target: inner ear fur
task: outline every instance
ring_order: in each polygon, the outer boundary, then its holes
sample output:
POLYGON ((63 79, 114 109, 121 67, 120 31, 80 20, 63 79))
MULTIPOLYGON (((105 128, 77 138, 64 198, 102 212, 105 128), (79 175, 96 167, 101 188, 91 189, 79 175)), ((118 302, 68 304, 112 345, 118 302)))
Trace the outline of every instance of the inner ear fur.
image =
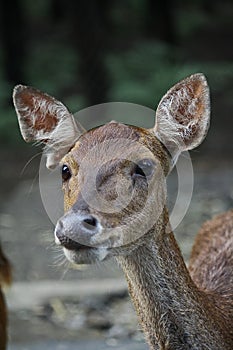
POLYGON ((52 168, 58 164, 60 160, 73 145, 77 139, 85 130, 80 124, 75 122, 73 116, 62 103, 49 95, 31 87, 19 85, 14 88, 13 95, 13 101, 18 118, 21 133, 25 141, 28 142, 34 141, 43 143, 46 145, 47 157, 47 167, 52 168))
POLYGON ((192 149, 198 146, 204 139, 208 130, 210 113, 210 98, 208 85, 205 76, 202 74, 194 74, 178 83, 169 90, 161 100, 156 111, 156 121, 154 129, 155 134, 170 152, 173 157, 177 157, 178 154, 183 151, 192 149))

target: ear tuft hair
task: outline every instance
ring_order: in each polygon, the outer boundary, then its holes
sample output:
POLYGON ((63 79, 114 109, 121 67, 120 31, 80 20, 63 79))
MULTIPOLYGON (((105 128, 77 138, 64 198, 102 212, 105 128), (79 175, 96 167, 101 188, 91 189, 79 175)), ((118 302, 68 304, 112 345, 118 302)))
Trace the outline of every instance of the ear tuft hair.
POLYGON ((171 88, 165 95, 160 102, 156 112, 156 123, 154 129, 155 134, 168 149, 174 158, 178 156, 181 151, 193 149, 198 146, 204 139, 208 130, 210 113, 210 101, 208 84, 204 75, 202 74, 195 74, 181 81, 171 88))
POLYGON ((44 143, 48 154, 47 161, 47 167, 52 168, 56 166, 60 160, 69 150, 74 144, 77 139, 85 130, 81 125, 75 122, 73 116, 63 104, 47 94, 28 86, 19 85, 14 88, 13 95, 13 101, 17 115, 22 136, 26 142, 30 142, 34 141, 44 143))

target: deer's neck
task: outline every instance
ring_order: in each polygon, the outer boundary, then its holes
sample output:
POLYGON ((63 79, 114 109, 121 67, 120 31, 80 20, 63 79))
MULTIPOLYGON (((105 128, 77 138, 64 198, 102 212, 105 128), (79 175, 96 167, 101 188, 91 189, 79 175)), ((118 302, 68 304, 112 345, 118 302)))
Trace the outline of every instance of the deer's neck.
POLYGON ((173 234, 165 234, 162 227, 158 233, 158 228, 155 228, 148 236, 143 238, 143 244, 139 246, 130 254, 121 256, 117 258, 124 271, 128 282, 129 292, 139 317, 144 332, 151 349, 170 349, 175 350, 182 349, 229 349, 220 345, 223 341, 220 329, 221 318, 220 321, 215 313, 208 297, 202 292, 197 289, 189 274, 173 234))

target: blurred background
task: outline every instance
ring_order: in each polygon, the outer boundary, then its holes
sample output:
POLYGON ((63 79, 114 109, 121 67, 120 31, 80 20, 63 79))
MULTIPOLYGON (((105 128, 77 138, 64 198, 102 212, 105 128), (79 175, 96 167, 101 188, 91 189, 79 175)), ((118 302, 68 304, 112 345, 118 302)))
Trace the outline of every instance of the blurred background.
MULTIPOLYGON (((95 104, 116 101, 137 103, 154 109, 162 96, 173 84, 192 73, 203 72, 207 77, 211 91, 212 116, 211 127, 206 140, 201 147, 191 152, 194 168, 195 181, 193 200, 186 218, 177 230, 177 235, 187 260, 193 238, 201 223, 212 215, 233 206, 233 98, 233 2, 229 0, 111 0, 91 0, 87 1, 71 0, 43 0, 37 1, 21 0, 1 1, 0 6, 0 155, 1 159, 0 180, 0 237, 5 252, 11 259, 14 271, 14 285, 7 295, 10 311, 10 342, 13 349, 32 349, 39 339, 66 341, 75 340, 80 349, 91 349, 92 345, 85 343, 87 338, 95 341, 94 345, 97 350, 96 339, 100 339, 100 349, 127 345, 127 350, 134 341, 133 349, 144 349, 142 340, 134 313, 129 302, 121 272, 113 266, 84 271, 75 271, 57 267, 53 257, 58 253, 52 252, 53 228, 42 207, 38 186, 38 171, 41 149, 25 144, 20 135, 11 97, 13 87, 19 83, 33 86, 54 96, 63 102, 73 113, 95 104), (101 285, 105 287, 107 294, 102 292, 101 285), (27 340, 24 330, 28 327, 27 340), (86 287, 83 292, 76 288, 86 287), (116 291, 116 284, 122 287, 116 291)), ((152 126, 154 121, 140 119, 132 122, 146 127, 152 126)), ((66 343, 50 343, 49 348, 68 349, 66 343)), ((101 119, 94 121, 95 126, 108 120, 101 119)), ((122 116, 122 122, 131 123, 126 117, 122 116)))

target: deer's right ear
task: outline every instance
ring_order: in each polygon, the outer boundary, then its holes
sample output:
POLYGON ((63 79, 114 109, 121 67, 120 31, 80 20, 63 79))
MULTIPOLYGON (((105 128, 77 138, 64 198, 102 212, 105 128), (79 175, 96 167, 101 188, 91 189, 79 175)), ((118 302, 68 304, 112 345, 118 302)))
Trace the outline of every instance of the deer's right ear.
POLYGON ((19 85, 14 88, 13 95, 13 100, 19 123, 22 136, 26 142, 40 142, 45 144, 47 155, 47 159, 46 166, 49 168, 54 168, 74 144, 77 139, 85 130, 79 123, 76 123, 73 116, 63 104, 52 97, 31 87, 19 85))
POLYGON ((177 158, 182 151, 190 150, 198 146, 202 142, 205 137, 209 127, 210 107, 209 88, 205 76, 202 74, 195 74, 178 83, 170 89, 160 102, 156 112, 156 123, 153 130, 155 134, 165 146, 171 154, 173 159, 173 165, 177 158))

